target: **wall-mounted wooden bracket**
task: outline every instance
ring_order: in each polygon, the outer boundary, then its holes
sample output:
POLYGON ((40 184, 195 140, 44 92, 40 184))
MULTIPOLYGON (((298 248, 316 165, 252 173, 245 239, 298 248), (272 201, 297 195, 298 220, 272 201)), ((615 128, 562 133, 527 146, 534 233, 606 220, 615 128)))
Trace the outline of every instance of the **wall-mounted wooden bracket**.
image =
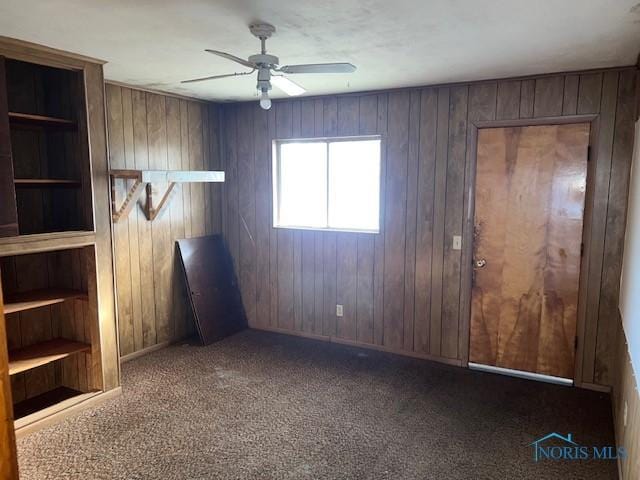
POLYGON ((176 183, 222 183, 225 179, 225 173, 221 171, 175 171, 153 170, 111 170, 110 175, 112 195, 112 216, 113 222, 117 222, 123 218, 126 218, 145 190, 146 194, 146 202, 141 207, 149 221, 155 219, 169 199, 172 191, 176 183), (126 196, 122 203, 118 208, 116 198, 116 182, 120 178, 126 183, 129 179, 133 181, 132 187, 128 188, 126 196), (152 184, 167 183, 167 188, 159 203, 157 208, 153 208, 153 191, 152 184))

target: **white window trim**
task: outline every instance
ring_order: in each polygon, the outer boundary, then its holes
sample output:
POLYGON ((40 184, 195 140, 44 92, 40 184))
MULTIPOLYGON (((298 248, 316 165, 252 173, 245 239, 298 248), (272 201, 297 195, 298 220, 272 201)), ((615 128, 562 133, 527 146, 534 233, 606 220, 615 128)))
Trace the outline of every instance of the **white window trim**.
MULTIPOLYGON (((272 227, 277 229, 292 230, 354 233, 371 234, 379 234, 382 228, 382 204, 383 200, 382 195, 382 164, 384 157, 385 146, 383 136, 379 134, 373 134, 371 135, 341 136, 315 137, 305 138, 273 139, 272 144, 272 227), (279 213, 281 192, 280 177, 280 146, 287 143, 320 142, 326 142, 327 154, 327 161, 329 156, 328 152, 330 143, 334 143, 342 141, 356 141, 359 140, 380 140, 380 157, 378 165, 378 179, 379 183, 378 190, 378 229, 343 229, 330 227, 296 226, 279 225, 279 213)), ((327 162, 327 215, 329 211, 329 160, 327 162)))

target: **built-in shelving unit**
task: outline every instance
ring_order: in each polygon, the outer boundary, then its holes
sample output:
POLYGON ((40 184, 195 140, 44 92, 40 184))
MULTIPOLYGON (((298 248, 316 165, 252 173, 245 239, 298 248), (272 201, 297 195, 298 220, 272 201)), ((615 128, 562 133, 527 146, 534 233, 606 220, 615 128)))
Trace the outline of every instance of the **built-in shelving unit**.
MULTIPOLYGON (((86 393, 100 391, 102 386, 101 371, 99 365, 100 352, 95 269, 95 249, 93 245, 14 255, 6 255, 3 251, 4 245, 0 243, 0 270, 3 298, 2 312, 6 323, 9 358, 8 370, 11 380, 14 404, 19 405, 18 412, 32 411, 36 404, 44 408, 52 407, 64 390, 64 402, 71 401, 68 397, 69 392, 76 392, 77 398, 86 393)), ((53 234, 53 241, 60 235, 53 234)))
POLYGON ((107 168, 104 125, 102 68, 99 63, 0 38, 0 283, 3 301, 0 305, 0 320, 6 328, 6 346, 9 364, 0 365, 0 373, 9 374, 14 417, 18 433, 31 430, 118 386, 117 345, 113 312, 113 286, 107 178, 102 174, 107 168))
POLYGON ((0 218, 15 218, 14 222, 3 228, 0 224, 0 236, 24 235, 68 231, 92 230, 90 164, 88 144, 86 133, 86 111, 82 72, 41 65, 18 60, 3 59, 3 83, 6 87, 6 106, 4 124, 0 118, 1 137, 9 139, 4 154, 0 147, 0 176, 11 176, 11 180, 6 178, 0 179, 3 188, 13 189, 0 205, 0 218))

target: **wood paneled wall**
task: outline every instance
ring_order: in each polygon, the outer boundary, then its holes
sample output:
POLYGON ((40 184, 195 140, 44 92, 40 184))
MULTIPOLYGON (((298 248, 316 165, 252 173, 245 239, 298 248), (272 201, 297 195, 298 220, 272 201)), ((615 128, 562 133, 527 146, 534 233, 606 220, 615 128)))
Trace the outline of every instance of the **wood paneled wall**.
POLYGON ((464 245, 462 251, 451 249, 453 234, 471 239, 467 220, 475 147, 472 127, 475 122, 592 114, 597 115, 592 142, 592 193, 587 211, 590 235, 587 241, 588 269, 582 269, 588 292, 585 304, 585 324, 580 336, 579 383, 611 385, 617 329, 616 316, 627 191, 633 136, 635 74, 632 68, 392 91, 276 101, 269 112, 259 109, 257 102, 223 105, 223 157, 227 178, 224 188, 222 228, 236 264, 250 326, 358 344, 460 364, 467 362, 469 305, 463 294, 471 279, 462 273, 471 260, 464 245), (271 143, 272 139, 380 133, 384 138, 380 235, 272 229, 271 194, 271 143), (344 304, 344 317, 335 317, 336 304, 344 304))
MULTIPOLYGON (((182 275, 175 257, 175 240, 220 232, 222 187, 214 184, 176 184, 171 196, 170 202, 153 222, 148 221, 140 208, 134 208, 127 218, 113 224, 120 345, 120 354, 124 356, 158 344, 182 338, 194 332, 192 317, 188 308, 182 275)), ((107 84, 106 95, 110 161, 110 168, 118 169, 196 170, 220 169, 218 141, 219 106, 107 84)), ((124 193, 124 184, 118 184, 119 203, 124 193)), ((165 185, 153 185, 158 188, 157 198, 164 193, 165 185)))
POLYGON ((613 391, 613 405, 616 440, 617 445, 625 447, 628 457, 619 460, 620 480, 628 480, 640 478, 640 392, 637 379, 632 365, 626 336, 620 320, 618 320, 618 331, 616 347, 615 380, 613 391), (625 404, 626 406, 626 426, 625 423, 625 404))

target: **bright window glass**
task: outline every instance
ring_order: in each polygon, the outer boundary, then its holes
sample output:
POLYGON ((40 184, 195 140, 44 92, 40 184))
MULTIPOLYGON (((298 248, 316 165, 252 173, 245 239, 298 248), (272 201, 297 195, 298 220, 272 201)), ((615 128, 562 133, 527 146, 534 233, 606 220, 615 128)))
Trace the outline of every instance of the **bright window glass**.
POLYGON ((324 228, 327 224, 326 145, 317 143, 306 142, 304 143, 290 143, 282 144, 280 148, 279 203, 279 220, 280 226, 324 228))
POLYGON ((274 227, 379 232, 380 175, 381 141, 378 137, 306 140, 287 140, 274 142, 274 192, 274 227))

